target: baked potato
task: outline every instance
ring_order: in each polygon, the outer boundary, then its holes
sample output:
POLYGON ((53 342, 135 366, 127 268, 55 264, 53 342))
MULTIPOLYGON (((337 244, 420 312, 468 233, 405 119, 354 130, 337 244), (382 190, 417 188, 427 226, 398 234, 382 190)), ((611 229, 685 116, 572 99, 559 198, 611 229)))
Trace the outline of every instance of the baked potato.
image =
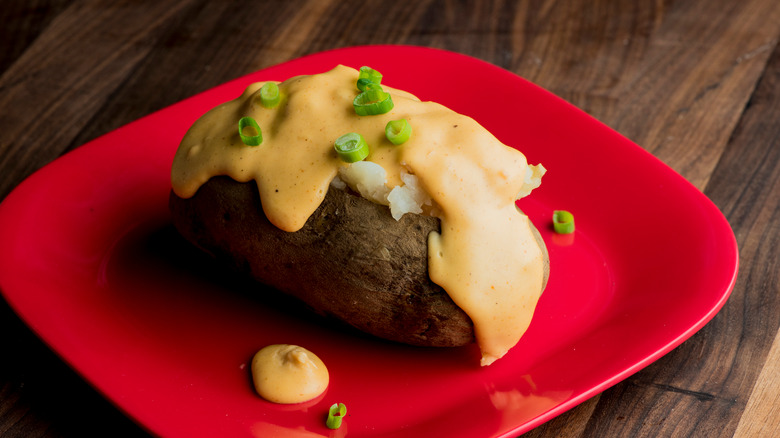
MULTIPOLYGON (((176 228, 189 241, 260 282, 300 299, 316 312, 344 322, 364 332, 393 341, 422 346, 452 347, 477 342, 482 350, 484 366, 503 356, 526 331, 549 274, 549 261, 543 240, 529 219, 516 209, 515 202, 539 185, 545 168, 529 165, 521 153, 502 144, 474 120, 434 103, 422 102, 407 93, 391 90, 397 103, 368 116, 358 111, 358 98, 352 102, 358 71, 340 66, 324 74, 292 78, 278 85, 283 95, 275 108, 260 106, 261 84, 252 84, 241 97, 211 110, 188 131, 174 159, 170 208, 176 228), (353 131, 348 137, 363 140, 362 131, 372 149, 353 163, 333 148, 334 139, 345 131, 353 131), (399 146, 387 130, 399 115, 405 124, 415 124, 413 137, 399 146), (248 118, 256 131, 249 142, 243 130, 248 118), (340 106, 354 104, 354 112, 340 106)), ((389 101, 390 93, 376 93, 389 101)))
MULTIPOLYGON (((253 182, 239 183, 226 176, 216 176, 205 183, 193 197, 184 200, 171 191, 169 205, 175 227, 189 241, 227 265, 267 285, 298 298, 319 314, 337 319, 365 332, 385 339, 418 346, 447 347, 461 346, 474 342, 473 324, 464 311, 456 305, 444 290, 429 279, 427 264, 427 237, 430 232, 440 232, 440 219, 418 214, 407 214, 397 221, 391 216, 388 208, 345 190, 330 188, 322 203, 298 232, 285 232, 271 224, 264 214, 256 186, 253 182)), ((544 284, 549 276, 549 260, 544 243, 534 227, 536 241, 544 250, 544 284)))
POLYGON ((336 318, 372 335, 399 342, 423 346, 459 346, 473 342, 474 338, 471 320, 450 298, 441 287, 431 282, 427 270, 427 234, 440 228, 438 219, 428 216, 406 214, 399 222, 391 217, 388 208, 342 190, 331 188, 320 206, 298 232, 283 231, 270 223, 264 214, 255 183, 238 183, 226 176, 211 178, 193 198, 183 199, 171 193, 170 202, 174 225, 184 237, 222 261, 266 284, 300 299, 318 313, 336 318))

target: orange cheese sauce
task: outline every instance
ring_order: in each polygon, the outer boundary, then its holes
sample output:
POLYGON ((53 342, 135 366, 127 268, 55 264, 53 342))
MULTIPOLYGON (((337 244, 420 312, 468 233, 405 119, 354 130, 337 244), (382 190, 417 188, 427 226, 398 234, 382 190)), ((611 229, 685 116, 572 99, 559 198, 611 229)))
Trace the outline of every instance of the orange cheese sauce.
POLYGON ((255 389, 260 396, 271 402, 285 404, 294 404, 311 400, 324 393, 329 383, 329 373, 325 365, 320 358, 310 351, 302 347, 286 344, 275 344, 264 347, 253 356, 251 367, 253 382, 255 389))
POLYGON ((423 102, 406 92, 384 87, 392 96, 395 107, 386 114, 362 117, 355 114, 352 103, 356 94, 357 69, 339 66, 323 74, 295 77, 279 84, 282 100, 276 108, 268 109, 260 105, 259 90, 263 83, 253 84, 238 98, 215 108, 199 119, 186 134, 176 154, 172 170, 172 185, 175 193, 184 199, 193 196, 201 185, 215 175, 227 175, 240 182, 256 181, 264 211, 270 222, 285 231, 298 231, 322 201, 340 166, 345 166, 333 149, 333 142, 344 133, 355 132, 362 134, 371 149, 367 160, 379 164, 387 171, 389 188, 401 184, 401 169, 417 176, 420 184, 436 204, 443 231, 429 235, 429 271, 431 280, 443 287, 451 297, 472 319, 482 355, 482 364, 487 365, 504 355, 521 337, 529 325, 542 289, 544 271, 542 250, 536 245, 528 218, 515 208, 515 200, 537 186, 544 171, 542 166, 529 166, 523 154, 503 144, 474 120, 433 102, 423 102), (263 143, 257 147, 243 145, 238 133, 238 120, 245 115, 254 118, 262 129, 263 143), (396 147, 385 138, 384 129, 388 121, 404 118, 412 125, 412 137, 405 143, 396 147))

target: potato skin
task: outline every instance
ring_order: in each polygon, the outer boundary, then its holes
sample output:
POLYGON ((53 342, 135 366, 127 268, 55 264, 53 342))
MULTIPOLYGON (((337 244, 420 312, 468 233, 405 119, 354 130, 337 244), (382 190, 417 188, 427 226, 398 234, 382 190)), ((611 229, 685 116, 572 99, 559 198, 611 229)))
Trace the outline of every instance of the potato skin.
MULTIPOLYGON (((192 198, 184 199, 171 192, 169 202, 173 223, 182 236, 224 263, 264 284, 295 297, 319 314, 337 319, 362 331, 384 339, 419 346, 452 347, 470 344, 475 341, 472 321, 441 287, 430 280, 427 267, 427 236, 432 231, 441 231, 439 218, 407 213, 398 221, 392 218, 388 208, 342 190, 330 188, 319 208, 311 215, 302 229, 296 232, 285 232, 270 223, 263 212, 256 184, 252 181, 242 184, 226 176, 217 176, 207 181, 192 198)), ((532 230, 544 257, 544 287, 549 276, 549 258, 545 244, 537 229, 531 225, 532 230)))
POLYGON ((268 221, 263 211, 255 182, 239 183, 223 175, 208 180, 191 199, 182 199, 171 192, 169 203, 174 225, 187 240, 262 283, 298 298, 318 313, 338 319, 364 332, 386 339, 413 345, 445 347, 460 346, 474 342, 473 324, 468 316, 455 304, 444 290, 430 280, 427 269, 427 237, 430 231, 440 231, 440 221, 433 217, 411 214, 404 215, 399 222, 393 219, 388 208, 341 190, 331 188, 320 206, 311 216, 301 230, 292 233, 280 230, 268 221))

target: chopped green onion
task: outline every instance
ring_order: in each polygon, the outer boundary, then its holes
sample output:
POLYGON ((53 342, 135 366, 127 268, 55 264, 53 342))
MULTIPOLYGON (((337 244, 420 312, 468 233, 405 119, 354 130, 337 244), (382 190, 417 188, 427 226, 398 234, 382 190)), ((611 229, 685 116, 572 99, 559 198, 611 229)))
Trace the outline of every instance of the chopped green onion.
POLYGON ((337 429, 341 426, 343 417, 345 416, 347 411, 346 406, 342 403, 334 403, 329 409, 328 416, 326 422, 326 426, 330 429, 337 429))
POLYGON ((366 78, 362 78, 357 80, 357 88, 361 91, 372 90, 376 90, 383 91, 383 90, 380 84, 372 81, 366 78))
POLYGON ((373 83, 380 84, 382 80, 383 76, 381 73, 374 69, 367 66, 364 66, 359 69, 359 79, 367 79, 373 83))
POLYGON ((573 215, 570 212, 562 210, 557 210, 553 212, 553 224, 555 232, 561 234, 569 234, 573 233, 575 228, 573 215))
POLYGON ((264 107, 269 108, 273 108, 279 104, 280 100, 280 94, 279 89, 277 84, 272 82, 267 82, 261 87, 260 92, 261 103, 264 107))
POLYGON ((359 77, 357 81, 357 87, 361 92, 353 101, 353 105, 356 113, 361 116, 384 114, 390 111, 394 106, 391 95, 383 91, 381 86, 382 74, 375 70, 366 66, 362 66, 359 71, 359 77))
POLYGON ((381 90, 369 89, 355 97, 353 104, 355 112, 360 116, 384 114, 390 111, 394 106, 391 95, 381 90))
POLYGON ((369 155, 369 148, 363 136, 357 133, 351 132, 341 136, 335 141, 334 146, 337 153, 342 160, 348 163, 351 163, 363 160, 369 155))
POLYGON ((238 127, 239 134, 243 143, 250 146, 257 146, 261 144, 263 140, 261 129, 257 123, 253 118, 249 117, 244 117, 239 120, 238 127), (244 133, 246 128, 253 128, 256 134, 252 135, 248 135, 244 133))
POLYGON ((389 141, 395 145, 399 145, 407 141, 410 137, 412 133, 412 129, 411 126, 406 119, 402 119, 398 120, 394 120, 387 123, 385 130, 386 136, 389 141))

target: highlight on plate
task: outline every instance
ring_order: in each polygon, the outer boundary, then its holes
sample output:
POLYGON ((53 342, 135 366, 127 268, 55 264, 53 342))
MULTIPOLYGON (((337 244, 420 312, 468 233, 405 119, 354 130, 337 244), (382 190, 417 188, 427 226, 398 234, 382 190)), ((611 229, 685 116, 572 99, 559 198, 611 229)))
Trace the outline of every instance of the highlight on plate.
POLYGON ((381 338, 422 346, 457 346, 478 343, 482 365, 489 365, 506 354, 527 330, 550 271, 546 248, 536 228, 514 203, 540 185, 544 166, 529 164, 521 152, 504 144, 474 120, 434 102, 424 102, 409 93, 385 85, 381 73, 365 66, 359 70, 341 65, 323 73, 249 85, 242 95, 209 111, 193 124, 180 144, 173 163, 170 205, 177 230, 192 243, 267 285, 298 298, 307 307, 381 338))

